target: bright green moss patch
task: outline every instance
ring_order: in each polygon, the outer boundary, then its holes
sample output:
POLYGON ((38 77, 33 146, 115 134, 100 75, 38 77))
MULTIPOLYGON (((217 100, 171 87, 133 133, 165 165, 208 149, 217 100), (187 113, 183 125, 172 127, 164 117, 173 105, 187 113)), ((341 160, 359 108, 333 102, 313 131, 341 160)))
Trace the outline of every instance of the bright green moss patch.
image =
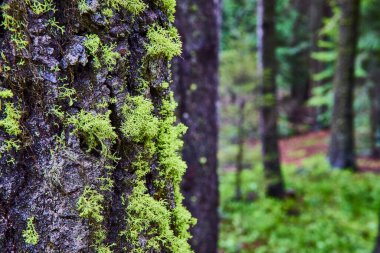
POLYGON ((107 0, 107 5, 111 8, 113 8, 117 10, 120 10, 120 7, 123 7, 134 15, 138 15, 139 14, 145 10, 147 6, 145 3, 140 0, 127 0, 129 1, 121 0, 107 0))
POLYGON ((68 123, 74 124, 75 128, 74 133, 77 133, 83 136, 88 146, 88 151, 95 150, 100 143, 101 146, 101 153, 104 155, 109 155, 109 150, 106 143, 111 144, 117 139, 117 135, 115 132, 110 120, 110 110, 105 114, 97 114, 81 110, 77 115, 73 115, 68 119, 68 123))
POLYGON ((40 15, 47 12, 52 11, 56 11, 53 1, 54 0, 24 0, 29 6, 35 14, 40 15))
POLYGON ((136 185, 132 194, 129 199, 127 210, 127 229, 121 233, 132 247, 128 252, 134 253, 157 252, 175 252, 188 253, 192 252, 186 238, 178 237, 173 230, 171 224, 172 216, 172 212, 166 208, 167 204, 163 201, 156 200, 151 196, 145 193, 147 189, 141 181, 138 185, 136 185), (140 239, 144 237, 144 241, 140 239))
POLYGON ((172 92, 168 100, 164 100, 160 109, 160 115, 164 117, 160 122, 159 127, 159 131, 157 141, 157 145, 159 153, 160 174, 168 180, 170 179, 175 185, 179 184, 186 169, 186 165, 182 159, 179 153, 183 146, 183 142, 181 139, 182 135, 187 131, 187 127, 182 124, 175 125, 176 119, 175 115, 173 113, 177 105, 173 97, 172 92))
POLYGON ((149 43, 145 45, 147 52, 147 56, 152 57, 166 57, 169 61, 175 56, 181 55, 182 50, 182 45, 177 29, 174 27, 170 27, 166 29, 157 25, 155 25, 149 28, 147 36, 149 40, 149 43))
POLYGON ((99 193, 95 190, 89 187, 86 187, 82 195, 79 199, 77 203, 77 209, 79 213, 79 216, 86 219, 92 220, 98 223, 102 222, 104 219, 104 217, 102 213, 103 211, 103 205, 104 197, 99 193))
POLYGON ((146 99, 142 96, 137 96, 133 97, 129 96, 126 98, 126 102, 122 110, 125 120, 122 125, 120 129, 124 136, 136 142, 144 142, 152 139, 157 136, 158 130, 158 120, 153 114, 154 106, 150 100, 146 99))
POLYGON ((24 31, 25 29, 25 24, 22 19, 21 21, 19 18, 20 13, 18 13, 19 11, 15 9, 12 9, 10 5, 6 4, 1 6, 0 10, 2 11, 3 20, 2 25, 5 29, 11 32, 11 41, 16 45, 14 46, 18 49, 24 49, 29 43, 27 39, 27 37, 24 31))
POLYGON ((107 67, 109 71, 112 71, 115 66, 116 66, 117 62, 117 60, 121 57, 119 53, 114 51, 116 47, 116 44, 110 44, 108 45, 103 45, 102 48, 102 58, 104 63, 107 67))
POLYGON ((38 234, 34 224, 34 217, 29 217, 27 220, 27 227, 22 233, 23 238, 26 243, 31 245, 35 245, 38 243, 39 239, 39 234, 38 234))

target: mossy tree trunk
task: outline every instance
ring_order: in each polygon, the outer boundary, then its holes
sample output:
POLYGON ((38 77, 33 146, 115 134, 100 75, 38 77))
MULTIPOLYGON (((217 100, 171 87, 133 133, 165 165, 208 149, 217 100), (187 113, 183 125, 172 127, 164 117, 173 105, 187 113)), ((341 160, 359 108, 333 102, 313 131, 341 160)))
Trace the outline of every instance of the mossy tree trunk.
POLYGON ((0 33, 0 252, 174 252, 192 252, 187 241, 189 237, 188 229, 193 222, 188 211, 182 205, 182 198, 179 187, 182 175, 186 167, 178 154, 182 143, 179 138, 184 131, 184 126, 175 124, 173 95, 170 90, 169 60, 181 52, 178 34, 172 24, 174 16, 175 0, 132 1, 112 0, 103 1, 91 0, 4 0, 1 9, 3 25, 0 33))
POLYGON ((218 57, 219 41, 219 1, 199 0, 180 0, 178 4, 176 19, 176 23, 183 42, 183 54, 174 63, 174 74, 175 86, 178 103, 178 114, 181 121, 188 127, 188 131, 184 138, 185 143, 182 156, 189 166, 182 185, 182 190, 186 198, 184 203, 197 220, 197 224, 192 230, 192 237, 191 243, 196 253, 217 253, 218 225, 218 211, 217 149, 218 137, 217 117, 218 69, 219 61, 218 57))
POLYGON ((257 15, 258 19, 257 32, 259 52, 258 61, 258 75, 260 79, 258 88, 260 96, 260 136, 262 147, 262 156, 266 178, 268 182, 267 187, 267 192, 268 196, 276 198, 283 198, 285 193, 283 178, 280 163, 280 156, 278 142, 277 120, 278 116, 277 109, 276 82, 276 58, 275 54, 276 46, 276 36, 275 13, 276 0, 257 0, 257 15))
POLYGON ((355 61, 358 37, 359 0, 339 0, 338 4, 341 9, 341 18, 339 24, 339 35, 338 54, 334 79, 334 100, 333 113, 331 127, 331 137, 329 149, 329 160, 332 167, 340 169, 356 169, 353 121, 353 97, 355 78, 355 61))

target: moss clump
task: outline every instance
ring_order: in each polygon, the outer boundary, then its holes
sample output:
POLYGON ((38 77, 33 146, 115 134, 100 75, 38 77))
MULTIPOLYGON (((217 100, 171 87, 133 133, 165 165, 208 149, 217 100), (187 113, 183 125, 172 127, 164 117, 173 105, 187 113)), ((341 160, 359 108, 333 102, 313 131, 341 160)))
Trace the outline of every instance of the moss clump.
POLYGON ((103 210, 104 210, 103 204, 104 200, 104 196, 92 188, 90 187, 85 187, 82 195, 79 199, 77 203, 77 209, 81 218, 88 219, 91 229, 91 238, 93 241, 92 247, 96 250, 97 253, 112 253, 111 247, 114 245, 108 245, 104 244, 107 234, 105 229, 103 228, 102 223, 104 220, 103 210))
POLYGON ((20 14, 18 9, 12 9, 10 5, 6 4, 1 6, 0 10, 2 11, 3 20, 2 25, 5 29, 11 32, 11 41, 16 45, 14 46, 18 49, 25 49, 26 47, 29 43, 27 39, 27 37, 24 31, 25 29, 25 23, 24 23, 20 20, 18 18, 20 14))
POLYGON ((140 0, 127 0, 129 1, 121 0, 107 0, 107 4, 110 8, 114 8, 116 10, 120 10, 120 7, 122 7, 134 15, 137 15, 143 12, 147 7, 147 5, 143 2, 140 0))
POLYGON ((169 20, 170 22, 174 22, 174 17, 176 6, 176 0, 156 0, 157 4, 161 4, 162 5, 162 9, 168 14, 169 20))
POLYGON ((91 34, 86 36, 86 40, 84 43, 84 45, 87 49, 94 60, 94 66, 95 68, 99 68, 101 67, 101 63, 100 58, 105 65, 106 65, 108 70, 111 71, 116 66, 117 62, 117 60, 121 57, 119 53, 114 51, 116 47, 116 44, 103 45, 98 35, 94 34, 91 34))
POLYGON ((104 200, 104 197, 99 193, 95 190, 89 187, 86 187, 82 195, 79 199, 77 203, 77 208, 80 217, 91 220, 95 222, 100 223, 104 220, 104 217, 102 213, 103 211, 103 206, 102 204, 104 200))
POLYGON ((186 238, 182 238, 177 236, 172 228, 172 212, 167 207, 167 203, 155 199, 146 193, 147 189, 141 181, 135 188, 129 199, 129 203, 127 209, 127 218, 126 222, 128 226, 126 230, 122 232, 122 236, 125 236, 129 244, 133 246, 127 251, 133 253, 158 252, 175 252, 188 253, 192 252, 186 238))
POLYGON ((23 238, 26 243, 31 245, 35 245, 38 243, 39 239, 39 234, 38 234, 34 224, 34 217, 29 217, 27 220, 27 227, 22 233, 23 238))
POLYGON ((55 12, 56 10, 54 5, 53 0, 40 0, 42 1, 36 0, 25 0, 25 2, 32 10, 35 14, 40 15, 47 12, 51 11, 55 12))
POLYGON ((155 25, 149 28, 147 36, 149 40, 149 43, 145 45, 147 52, 147 56, 152 58, 159 57, 164 57, 170 60, 175 56, 181 55, 182 49, 182 45, 177 29, 174 27, 170 27, 166 29, 157 25, 155 25))
POLYGON ((83 136, 88 146, 88 151, 95 150, 100 143, 101 147, 101 153, 106 156, 109 155, 109 150, 106 143, 110 144, 114 143, 117 138, 117 134, 115 132, 110 120, 110 115, 111 111, 109 111, 105 114, 96 114, 82 110, 77 114, 72 116, 68 119, 68 123, 72 123, 75 128, 74 133, 77 133, 83 136))
POLYGON ((186 169, 186 165, 182 159, 179 153, 183 145, 183 141, 181 139, 182 135, 186 132, 187 128, 182 124, 175 125, 176 119, 175 115, 173 113, 177 105, 173 98, 173 94, 171 92, 169 98, 163 101, 160 110, 160 115, 162 116, 162 120, 160 120, 158 137, 157 140, 157 146, 159 151, 159 155, 160 173, 162 177, 173 182, 176 186, 179 184, 186 169))
POLYGON ((119 53, 114 51, 116 47, 116 44, 110 44, 108 45, 103 45, 102 48, 102 58, 104 63, 107 67, 109 71, 112 71, 115 66, 116 66, 117 62, 117 60, 121 57, 119 53))
POLYGON ((154 107, 150 100, 146 99, 142 96, 138 96, 134 97, 128 96, 125 104, 122 109, 123 115, 125 119, 120 129, 124 136, 138 143, 145 142, 152 139, 157 136, 158 130, 158 119, 152 115, 154 107))
POLYGON ((96 68, 100 68, 101 66, 100 61, 98 55, 99 50, 101 46, 101 42, 99 37, 95 34, 91 34, 86 36, 86 39, 84 43, 84 46, 87 48, 94 60, 94 67, 96 68))

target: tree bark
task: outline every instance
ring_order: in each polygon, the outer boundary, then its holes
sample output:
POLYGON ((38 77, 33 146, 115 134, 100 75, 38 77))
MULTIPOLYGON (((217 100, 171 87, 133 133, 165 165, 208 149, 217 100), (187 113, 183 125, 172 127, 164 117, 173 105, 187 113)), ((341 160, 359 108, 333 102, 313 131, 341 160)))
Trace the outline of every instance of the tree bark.
POLYGON ((218 199, 217 158, 218 129, 217 122, 218 76, 219 60, 218 56, 219 42, 219 29, 220 25, 219 16, 220 4, 218 0, 183 0, 178 3, 176 23, 183 42, 183 55, 177 59, 174 65, 174 77, 176 93, 179 104, 177 111, 181 121, 189 128, 184 138, 183 158, 189 166, 182 185, 182 191, 185 196, 185 205, 197 220, 197 224, 192 230, 192 237, 191 244, 196 253, 217 253, 218 227, 218 199))
POLYGON ((178 153, 181 147, 179 137, 183 131, 183 126, 174 124, 175 120, 171 91, 168 85, 170 81, 169 62, 173 56, 180 53, 179 39, 171 23, 173 14, 172 2, 166 0, 166 5, 158 1, 135 1, 133 7, 123 1, 31 0, 4 0, 2 8, 4 27, 0 33, 0 252, 176 252, 190 252, 188 228, 193 222, 188 212, 182 205, 182 197, 179 190, 180 178, 186 168, 178 153))
POLYGON ((358 34, 359 4, 359 0, 340 0, 338 3, 341 9, 342 15, 339 25, 339 34, 338 55, 334 80, 334 103, 331 130, 331 137, 329 149, 329 160, 332 167, 340 169, 349 168, 356 171, 354 138, 353 119, 353 95, 355 79, 355 62, 358 34))
POLYGON ((258 24, 257 29, 259 53, 258 60, 258 73, 260 80, 259 86, 260 102, 260 135, 262 147, 262 155, 266 177, 268 181, 267 192, 268 196, 276 198, 283 198, 285 192, 283 178, 280 166, 280 157, 278 143, 277 120, 278 116, 277 109, 276 82, 276 58, 275 54, 276 46, 275 9, 276 4, 276 0, 258 0, 258 24))

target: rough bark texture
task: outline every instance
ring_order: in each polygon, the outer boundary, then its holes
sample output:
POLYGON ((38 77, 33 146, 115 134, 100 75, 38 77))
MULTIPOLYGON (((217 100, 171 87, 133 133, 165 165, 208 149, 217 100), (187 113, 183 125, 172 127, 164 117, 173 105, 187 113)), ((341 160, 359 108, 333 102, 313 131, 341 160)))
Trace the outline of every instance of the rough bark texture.
POLYGON ((132 8, 122 1, 32 0, 4 0, 2 8, 2 20, 4 24, 0 31, 0 252, 177 252, 191 252, 187 242, 189 225, 192 221, 187 211, 181 205, 182 198, 179 192, 179 179, 185 167, 177 153, 182 144, 178 139, 183 129, 174 125, 172 96, 168 87, 170 76, 168 69, 170 58, 180 52, 177 35, 171 24, 173 12, 169 5, 176 2, 148 1, 144 4, 138 0, 132 8), (159 40, 164 38, 170 41, 161 45, 159 40))
POLYGON ((355 79, 355 60, 358 36, 359 1, 360 0, 340 0, 338 3, 342 12, 339 27, 339 37, 338 54, 334 79, 334 103, 331 130, 331 137, 329 151, 329 159, 332 167, 341 169, 345 168, 356 169, 355 158, 355 154, 353 120, 353 94, 355 79))
POLYGON ((275 53, 276 45, 275 12, 276 0, 258 0, 258 22, 257 29, 259 53, 258 60, 258 73, 260 80, 259 86, 260 102, 260 137, 262 145, 262 154, 265 173, 268 181, 267 192, 268 196, 279 198, 284 197, 284 185, 283 178, 280 166, 280 156, 278 144, 277 119, 278 115, 277 110, 276 85, 275 81, 276 75, 276 60, 275 53))
POLYGON ((183 43, 183 55, 175 61, 174 77, 177 99, 179 103, 178 112, 180 119, 189 129, 184 137, 185 144, 182 156, 189 166, 182 185, 182 191, 186 198, 185 205, 197 220, 197 224, 192 230, 192 246, 197 253, 217 253, 218 225, 218 197, 217 162, 217 149, 218 135, 217 118, 218 74, 219 22, 219 0, 181 0, 178 4, 176 21, 183 43))

